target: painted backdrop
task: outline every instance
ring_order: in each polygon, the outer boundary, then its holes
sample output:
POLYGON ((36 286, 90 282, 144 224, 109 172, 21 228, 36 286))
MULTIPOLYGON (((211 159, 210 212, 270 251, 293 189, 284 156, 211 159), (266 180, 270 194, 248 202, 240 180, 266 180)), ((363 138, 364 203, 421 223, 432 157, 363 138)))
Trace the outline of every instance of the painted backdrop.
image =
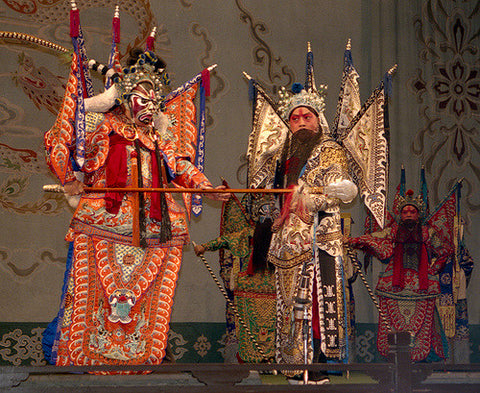
MULTIPOLYGON (((115 5, 120 5, 122 56, 133 46, 143 45, 152 28, 157 26, 156 52, 166 60, 173 86, 178 86, 210 64, 219 64, 212 77, 211 96, 207 103, 206 174, 216 184, 223 175, 233 188, 245 184, 244 158, 252 113, 243 70, 256 78, 272 94, 296 81, 303 82, 307 41, 311 41, 315 59, 316 82, 328 84, 327 119, 333 122, 346 42, 351 37, 353 60, 359 72, 362 100, 366 99, 392 65, 398 63, 398 71, 394 78, 390 108, 391 162, 390 192, 392 197, 399 178, 401 164, 406 166, 408 188, 418 189, 420 166, 425 166, 432 204, 440 201, 456 180, 463 177, 462 213, 466 221, 466 240, 475 261, 479 261, 480 203, 479 112, 480 98, 479 45, 480 9, 478 0, 413 0, 406 2, 386 0, 198 0, 129 0, 109 1, 77 0, 89 57, 107 63, 110 47, 110 27, 115 5)), ((42 185, 54 183, 44 162, 43 134, 53 123, 68 73, 69 55, 61 52, 61 48, 71 50, 68 22, 69 2, 64 0, 0 0, 1 31, 25 33, 56 43, 60 48, 41 48, 34 43, 22 44, 11 38, 0 38, 0 255, 0 363, 43 363, 38 344, 41 331, 57 312, 67 250, 63 239, 72 212, 62 195, 42 192, 42 185)), ((224 318, 224 301, 204 266, 189 247, 186 251, 175 300, 171 337, 179 361, 217 361, 222 352, 222 322, 224 318)), ((377 313, 358 279, 355 285, 358 331, 357 356, 362 361, 376 361, 374 333, 377 313)), ((480 289, 480 281, 474 269, 468 292, 471 361, 479 361, 480 300, 474 296, 480 289)), ((191 237, 198 242, 207 241, 218 234, 220 205, 208 201, 201 216, 191 221, 191 237)), ((349 211, 354 219, 353 235, 362 234, 365 210, 358 200, 349 211)), ((368 273, 369 282, 374 285, 381 267, 376 262, 368 273)), ((211 265, 218 268, 215 255, 208 255, 211 265)))

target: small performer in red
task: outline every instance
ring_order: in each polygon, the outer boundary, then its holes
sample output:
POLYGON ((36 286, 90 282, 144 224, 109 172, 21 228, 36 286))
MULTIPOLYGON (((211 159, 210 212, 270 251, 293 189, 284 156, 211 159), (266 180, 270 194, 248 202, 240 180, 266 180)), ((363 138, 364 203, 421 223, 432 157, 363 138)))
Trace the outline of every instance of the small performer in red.
POLYGON ((447 247, 437 231, 426 223, 422 224, 425 207, 421 197, 413 198, 413 190, 408 190, 405 197, 397 196, 400 219, 398 223, 394 221, 383 230, 354 238, 346 238, 347 243, 354 248, 362 250, 388 264, 385 270, 380 276, 375 290, 379 297, 381 310, 388 320, 379 319, 377 345, 380 354, 387 357, 389 350, 388 339, 389 327, 396 331, 409 331, 412 338, 412 347, 411 356, 413 361, 428 360, 432 361, 446 358, 447 352, 442 326, 436 308, 436 300, 440 295, 440 288, 438 274, 443 268, 451 249, 447 247))

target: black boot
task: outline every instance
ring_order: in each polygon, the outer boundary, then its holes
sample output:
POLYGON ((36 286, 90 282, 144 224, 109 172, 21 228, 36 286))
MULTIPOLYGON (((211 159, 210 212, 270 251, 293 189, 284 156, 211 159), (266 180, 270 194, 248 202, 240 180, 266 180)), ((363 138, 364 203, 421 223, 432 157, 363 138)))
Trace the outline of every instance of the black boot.
MULTIPOLYGON (((326 363, 327 359, 325 355, 321 350, 321 340, 313 338, 313 343, 314 350, 313 359, 313 363, 326 363)), ((327 371, 309 371, 309 381, 315 382, 319 384, 329 383, 330 382, 327 371)))

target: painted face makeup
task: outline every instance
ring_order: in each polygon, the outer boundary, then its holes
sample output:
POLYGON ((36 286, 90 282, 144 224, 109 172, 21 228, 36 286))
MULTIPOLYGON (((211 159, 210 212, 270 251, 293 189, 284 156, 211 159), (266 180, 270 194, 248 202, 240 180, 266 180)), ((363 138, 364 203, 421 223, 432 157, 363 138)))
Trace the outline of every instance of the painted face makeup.
POLYGON ((318 132, 319 128, 319 124, 318 119, 314 112, 305 107, 299 107, 292 111, 289 119, 290 127, 293 134, 300 130, 304 129, 315 132, 318 132))
POLYGON ((155 97, 154 91, 152 86, 148 83, 141 83, 132 90, 132 92, 129 103, 130 103, 131 114, 135 123, 138 125, 146 125, 150 124, 153 120, 153 116, 156 112, 155 97))
POLYGON ((402 209, 401 214, 401 220, 403 221, 410 220, 417 221, 419 218, 419 213, 415 206, 409 205, 407 205, 402 209))

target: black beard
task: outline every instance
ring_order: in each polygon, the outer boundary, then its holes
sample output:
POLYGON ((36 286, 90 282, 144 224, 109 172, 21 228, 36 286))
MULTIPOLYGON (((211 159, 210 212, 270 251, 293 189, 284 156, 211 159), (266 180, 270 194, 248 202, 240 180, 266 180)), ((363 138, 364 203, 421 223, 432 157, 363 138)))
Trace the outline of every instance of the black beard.
POLYGON ((291 142, 290 155, 298 155, 302 156, 306 154, 308 158, 314 147, 318 144, 321 137, 321 133, 317 132, 307 129, 303 128, 294 133, 291 138, 291 142))
POLYGON ((318 139, 319 132, 312 130, 304 128, 301 129, 297 130, 292 136, 292 143, 293 145, 296 141, 297 142, 303 143, 308 142, 313 139, 318 139))
POLYGON ((321 138, 321 133, 306 129, 300 129, 292 135, 291 140, 290 153, 288 157, 289 163, 289 167, 287 173, 287 181, 286 185, 297 184, 300 172, 310 156, 313 150, 318 144, 321 138))
POLYGON ((401 225, 406 229, 410 231, 414 230, 418 223, 416 220, 411 219, 407 219, 403 221, 402 221, 401 225))
POLYGON ((422 231, 421 226, 418 220, 407 219, 407 220, 400 221, 396 240, 400 242, 405 242, 409 243, 414 242, 422 242, 422 231))

